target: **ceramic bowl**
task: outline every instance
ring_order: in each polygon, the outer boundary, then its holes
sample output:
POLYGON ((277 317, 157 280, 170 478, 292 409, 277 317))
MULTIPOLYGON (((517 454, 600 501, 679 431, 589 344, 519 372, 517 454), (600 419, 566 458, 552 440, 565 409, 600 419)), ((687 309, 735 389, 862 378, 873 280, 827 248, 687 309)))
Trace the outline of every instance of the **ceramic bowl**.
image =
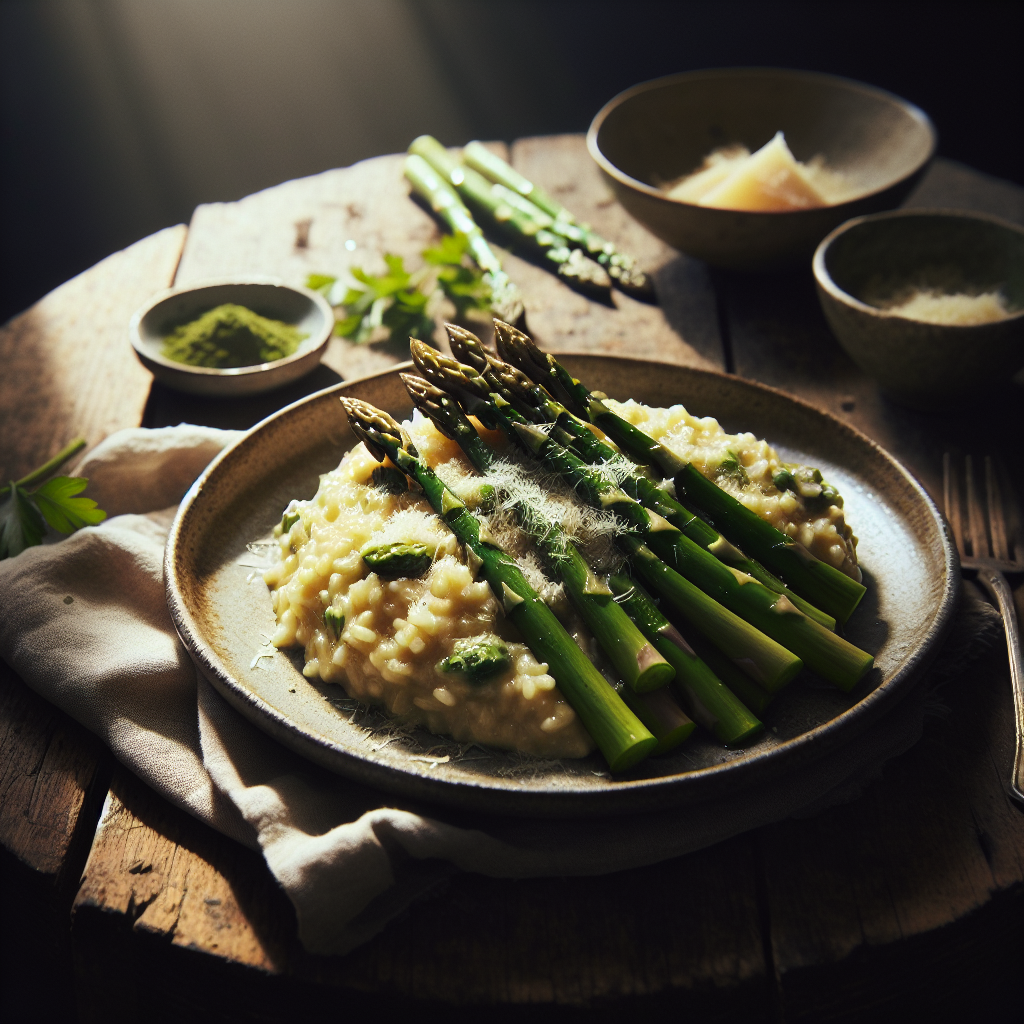
POLYGON ((129 326, 130 340, 140 360, 162 383, 176 390, 205 396, 234 397, 259 394, 293 382, 313 370, 319 363, 334 326, 334 311, 319 293, 268 278, 245 281, 213 281, 164 292, 139 309, 133 316, 129 326), (263 316, 294 325, 307 336, 292 355, 276 361, 229 369, 196 367, 173 361, 162 355, 163 339, 175 328, 224 303, 242 305, 263 316))
POLYGON ((981 399, 991 386, 1001 385, 1024 365, 1024 228, 989 216, 953 211, 908 210, 857 218, 839 227, 820 243, 812 262, 819 298, 830 327, 849 356, 896 401, 917 409, 937 409, 949 403, 981 399), (1001 291, 1013 313, 1007 319, 977 325, 950 325, 919 322, 880 308, 882 302, 908 288, 933 289, 948 293, 1001 291))
POLYGON ((622 205, 654 234, 677 249, 722 268, 753 271, 782 269, 810 259, 817 243, 837 225, 855 216, 897 207, 917 183, 934 154, 937 136, 928 117, 918 107, 880 89, 834 76, 791 70, 754 68, 709 70, 680 74, 637 85, 612 99, 595 117, 588 134, 588 149, 622 205), (754 153, 781 130, 796 159, 805 162, 820 154, 830 168, 846 175, 861 190, 855 198, 833 206, 784 212, 753 212, 709 208, 669 198, 660 187, 698 168, 707 154, 724 145, 742 143, 754 153))

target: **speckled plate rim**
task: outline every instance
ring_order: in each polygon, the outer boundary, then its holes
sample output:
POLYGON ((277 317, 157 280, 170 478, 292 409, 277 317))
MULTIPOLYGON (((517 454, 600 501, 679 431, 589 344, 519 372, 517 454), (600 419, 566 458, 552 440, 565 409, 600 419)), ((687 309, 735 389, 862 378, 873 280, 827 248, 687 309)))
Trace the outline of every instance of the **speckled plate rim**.
POLYGON ((188 571, 185 538, 202 505, 204 492, 226 463, 263 431, 310 403, 344 395, 347 390, 395 377, 412 366, 406 362, 383 372, 347 381, 293 403, 262 421, 218 455, 185 496, 170 530, 164 562, 167 603, 178 635, 203 674, 226 700, 259 728, 303 756, 354 781, 407 798, 483 812, 523 816, 574 817, 637 813, 720 797, 746 790, 808 765, 853 740, 897 705, 914 687, 938 651, 953 622, 960 591, 960 563, 947 525, 925 490, 897 460, 863 433, 815 406, 775 388, 714 371, 617 356, 563 354, 562 361, 581 377, 588 362, 622 366, 620 380, 630 378, 630 368, 648 372, 658 366, 789 403, 884 460, 902 480, 936 530, 941 548, 942 578, 936 613, 918 643, 891 676, 849 708, 828 721, 769 749, 715 766, 654 778, 613 780, 613 786, 600 790, 525 791, 506 778, 444 780, 377 762, 371 753, 356 755, 327 738, 311 735, 233 676, 209 644, 185 595, 184 576, 188 571))

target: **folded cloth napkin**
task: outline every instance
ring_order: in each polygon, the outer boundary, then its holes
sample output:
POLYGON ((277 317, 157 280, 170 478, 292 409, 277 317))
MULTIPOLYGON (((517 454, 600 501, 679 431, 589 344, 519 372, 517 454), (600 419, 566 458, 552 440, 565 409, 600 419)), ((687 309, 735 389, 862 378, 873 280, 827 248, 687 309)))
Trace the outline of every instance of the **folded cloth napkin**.
MULTIPOLYGON (((752 828, 852 798, 880 773, 883 763, 914 745, 921 733, 928 686, 920 686, 855 744, 822 758, 814 768, 739 795, 629 819, 559 820, 487 817, 408 803, 326 772, 273 741, 233 710, 197 672, 174 630, 165 603, 162 558, 167 531, 186 488, 218 451, 240 435, 234 432, 185 425, 157 430, 126 430, 112 436, 87 455, 75 472, 91 479, 87 493, 112 515, 106 522, 0 562, 0 653, 27 683, 103 739, 120 761, 167 799, 223 833, 261 852, 296 908, 301 942, 314 953, 344 953, 375 935, 395 915, 457 869, 505 878, 601 874, 652 863, 705 847, 752 828)), ((999 633, 998 613, 970 591, 947 649, 962 663, 999 633)))

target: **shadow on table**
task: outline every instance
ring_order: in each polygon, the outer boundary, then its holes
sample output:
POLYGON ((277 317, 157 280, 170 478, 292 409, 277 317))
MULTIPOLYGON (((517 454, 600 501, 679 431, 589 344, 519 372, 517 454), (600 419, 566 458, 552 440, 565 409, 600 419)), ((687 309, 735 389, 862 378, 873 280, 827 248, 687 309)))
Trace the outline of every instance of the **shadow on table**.
POLYGON ((142 425, 149 428, 172 426, 183 422, 227 429, 248 429, 273 413, 309 395, 342 382, 343 378, 322 363, 307 376, 285 387, 260 395, 238 398, 205 397, 177 392, 154 380, 144 412, 142 425))

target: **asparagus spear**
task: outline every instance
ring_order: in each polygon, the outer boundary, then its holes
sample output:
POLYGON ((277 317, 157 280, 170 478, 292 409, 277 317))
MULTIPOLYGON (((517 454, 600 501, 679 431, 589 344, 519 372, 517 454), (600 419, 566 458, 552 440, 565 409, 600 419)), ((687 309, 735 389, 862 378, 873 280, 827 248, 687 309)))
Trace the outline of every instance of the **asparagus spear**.
MULTIPOLYGON (((716 645, 742 659, 748 672, 766 687, 774 690, 788 682, 803 665, 798 657, 727 609, 663 563, 637 540, 635 547, 628 536, 619 539, 630 556, 640 548, 659 564, 645 575, 652 587, 672 602, 677 611, 705 633, 716 645)), ((424 376, 444 390, 455 392, 465 399, 474 415, 488 417, 491 425, 504 430, 514 440, 518 438, 516 428, 525 426, 524 420, 512 406, 490 390, 487 379, 472 367, 464 365, 425 346, 416 346, 413 353, 417 367, 424 376)), ((450 332, 453 348, 457 338, 450 332)))
POLYGON ((661 516, 643 506, 536 427, 518 423, 514 427, 524 445, 545 465, 571 483, 580 497, 596 507, 605 508, 624 520, 665 563, 802 659, 807 666, 845 691, 850 690, 873 666, 873 657, 799 611, 786 596, 773 593, 752 577, 724 564, 661 516))
POLYGON ((676 615, 686 620, 721 651, 731 658, 767 692, 776 692, 793 679, 803 667, 803 662, 794 654, 731 611, 727 609, 667 565, 633 534, 627 534, 620 542, 634 569, 652 591, 664 600, 676 615))
POLYGON ((866 588, 834 567, 817 559, 805 548, 765 521, 665 446, 613 412, 572 375, 549 353, 545 353, 528 339, 518 351, 517 367, 557 396, 572 412, 596 425, 610 437, 623 452, 641 463, 655 465, 662 474, 674 480, 677 494, 688 498, 728 539, 781 577, 787 584, 816 606, 845 623, 864 595, 866 588))
POLYGON ((669 687, 642 694, 636 693, 623 685, 617 691, 627 705, 657 739, 657 744, 650 753, 656 755, 670 751, 684 742, 695 729, 696 723, 688 717, 674 698, 669 687))
MULTIPOLYGON (((719 650, 701 635, 693 631, 686 641, 679 635, 679 641, 691 648, 693 652, 748 710, 758 717, 762 716, 774 699, 774 695, 755 683, 731 657, 719 650)), ((653 600, 640 583, 621 573, 608 578, 610 587, 635 621, 640 609, 635 604, 632 611, 625 598, 638 599, 643 602, 644 614, 656 616, 660 616, 668 626, 666 633, 672 632, 673 637, 678 631, 664 617, 653 600)))
POLYGON ((424 159, 415 155, 406 157, 404 172, 414 190, 448 226, 455 233, 461 232, 467 237, 469 250, 473 258, 484 273, 484 280, 491 288, 491 307, 497 315, 500 309, 508 315, 504 319, 514 322, 520 321, 524 314, 522 298, 517 287, 502 269, 498 258, 488 244, 471 214, 456 193, 424 159))
POLYGON ((379 462, 387 459, 419 484, 432 507, 460 541, 479 559, 480 569, 509 619, 517 626, 537 659, 547 663, 561 690, 604 755, 612 771, 624 771, 648 755, 658 741, 624 703, 563 628, 555 616, 534 591, 512 559, 494 543, 481 523, 421 459, 397 422, 385 412, 357 399, 340 399, 355 433, 379 462))
POLYGON ((661 652, 676 668, 675 688, 687 713, 725 745, 733 745, 748 741, 763 730, 763 725, 720 680, 661 612, 643 588, 621 573, 609 578, 609 585, 626 612, 661 652))
POLYGON ((439 142, 430 135, 422 135, 409 145, 409 153, 422 157, 449 184, 453 186, 476 207, 486 212, 496 224, 555 264, 558 275, 576 287, 606 299, 611 286, 611 279, 603 267, 585 255, 579 247, 569 245, 564 237, 543 226, 550 219, 523 197, 499 185, 494 185, 474 169, 461 163, 439 142))
POLYGON ((631 468, 618 450, 596 436, 589 424, 573 414, 543 387, 521 372, 513 374, 502 369, 507 364, 518 369, 521 362, 528 362, 532 339, 512 326, 495 320, 496 343, 504 364, 490 360, 489 369, 502 385, 511 400, 527 403, 532 401, 541 415, 538 422, 554 422, 558 429, 551 435, 588 463, 615 463, 620 486, 629 496, 662 515, 694 541, 725 563, 750 575, 774 592, 786 595, 800 610, 831 630, 835 630, 835 619, 792 591, 758 562, 750 558, 724 538, 720 533, 673 498, 639 467, 631 468))
MULTIPOLYGON (((552 569, 564 583, 568 595, 624 682, 633 691, 644 693, 664 687, 675 675, 671 665, 646 639, 614 601, 608 587, 595 576, 578 550, 567 538, 560 527, 524 501, 518 501, 516 510, 521 525, 538 544, 552 569)), ((478 471, 485 473, 498 461, 498 456, 478 433, 458 404, 445 392, 421 378, 408 374, 400 375, 416 407, 433 422, 440 432, 457 443, 478 471)), ((410 338, 411 350, 424 343, 410 338)))
POLYGON ((463 150, 463 158, 466 164, 491 181, 499 184, 528 200, 551 220, 553 231, 584 247, 589 255, 605 266, 616 285, 625 292, 649 301, 655 297, 651 280, 639 267, 635 258, 617 250, 613 243, 607 241, 585 224, 579 223, 567 208, 490 151, 478 141, 469 143, 463 150))

